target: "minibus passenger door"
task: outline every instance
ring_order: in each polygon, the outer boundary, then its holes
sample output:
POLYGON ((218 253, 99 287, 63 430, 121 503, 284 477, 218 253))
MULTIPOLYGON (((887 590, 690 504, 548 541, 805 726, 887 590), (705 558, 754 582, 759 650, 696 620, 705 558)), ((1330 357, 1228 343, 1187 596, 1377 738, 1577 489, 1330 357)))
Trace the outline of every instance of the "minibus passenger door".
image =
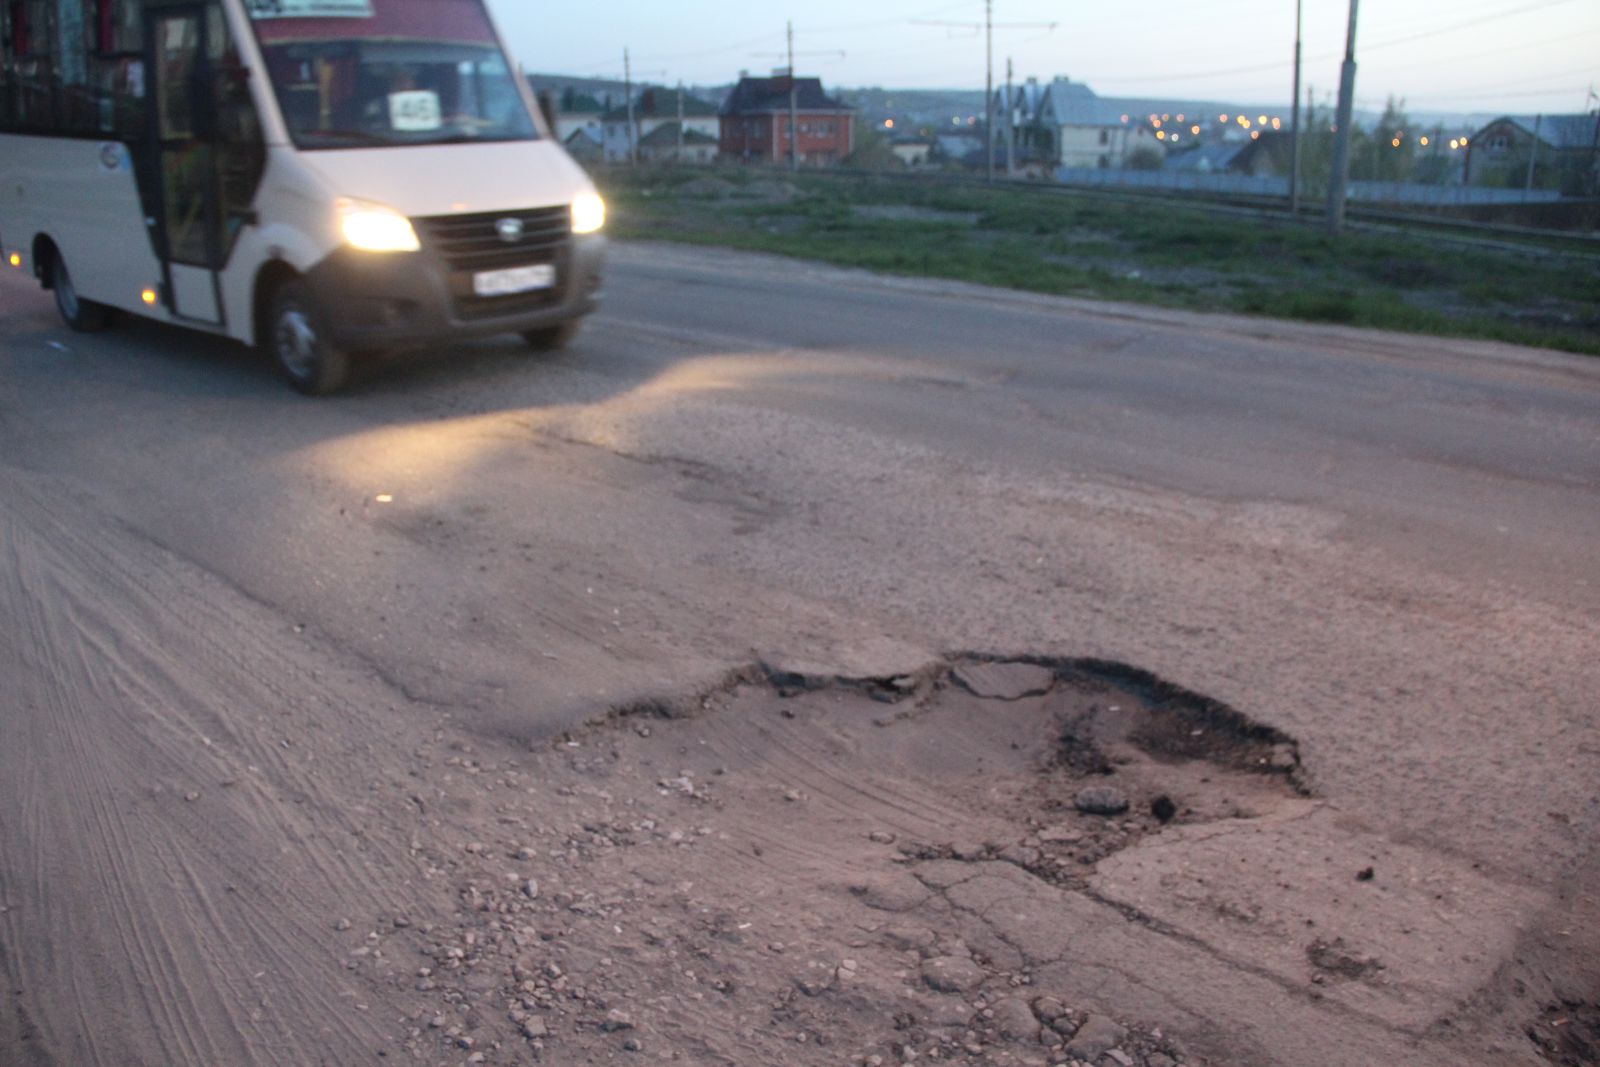
POLYGON ((153 86, 147 97, 153 110, 149 124, 160 178, 155 244, 163 259, 166 304, 176 318, 222 326, 224 318, 217 272, 223 264, 216 166, 215 115, 209 57, 207 5, 146 0, 145 31, 153 86))

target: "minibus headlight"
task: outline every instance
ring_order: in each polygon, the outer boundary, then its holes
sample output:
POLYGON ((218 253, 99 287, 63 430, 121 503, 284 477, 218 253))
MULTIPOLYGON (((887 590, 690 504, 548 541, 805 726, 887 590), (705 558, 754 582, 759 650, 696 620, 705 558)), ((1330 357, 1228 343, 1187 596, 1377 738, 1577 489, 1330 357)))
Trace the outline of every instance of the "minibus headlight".
POLYGON ((602 229, 606 219, 606 206, 599 194, 591 191, 579 194, 573 201, 571 205, 572 229, 575 234, 592 234, 602 229))
POLYGON ((371 252, 407 252, 420 250, 420 244, 409 220, 398 212, 383 205, 341 198, 336 204, 344 239, 355 249, 371 252))

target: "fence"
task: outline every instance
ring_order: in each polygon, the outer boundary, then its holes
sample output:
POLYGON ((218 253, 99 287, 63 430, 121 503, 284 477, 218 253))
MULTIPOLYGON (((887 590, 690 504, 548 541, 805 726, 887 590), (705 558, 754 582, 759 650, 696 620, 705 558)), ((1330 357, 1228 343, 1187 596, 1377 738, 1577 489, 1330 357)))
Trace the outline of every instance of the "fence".
MULTIPOLYGON (((1185 171, 1142 171, 1084 168, 1059 168, 1055 177, 1064 185, 1257 197, 1288 198, 1288 178, 1185 171)), ((1528 190, 1467 186, 1351 181, 1348 194, 1349 201, 1375 204, 1458 205, 1485 205, 1555 203, 1564 198, 1554 190, 1528 190)), ((1309 199, 1314 190, 1305 188, 1309 199)))

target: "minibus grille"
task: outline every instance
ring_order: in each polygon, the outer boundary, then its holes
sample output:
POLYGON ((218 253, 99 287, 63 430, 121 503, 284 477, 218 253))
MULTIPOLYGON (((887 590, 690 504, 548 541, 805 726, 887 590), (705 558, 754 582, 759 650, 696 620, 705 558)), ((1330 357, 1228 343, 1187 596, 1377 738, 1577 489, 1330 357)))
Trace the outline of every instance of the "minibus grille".
POLYGON ((450 288, 457 314, 463 318, 484 318, 530 310, 561 302, 568 284, 570 231, 570 209, 561 207, 420 218, 415 221, 424 246, 442 258, 450 271, 450 288), (554 288, 507 296, 481 297, 474 294, 473 279, 477 273, 550 262, 557 266, 557 283, 554 288), (523 230, 519 239, 505 240, 500 233, 505 220, 517 220, 523 230))

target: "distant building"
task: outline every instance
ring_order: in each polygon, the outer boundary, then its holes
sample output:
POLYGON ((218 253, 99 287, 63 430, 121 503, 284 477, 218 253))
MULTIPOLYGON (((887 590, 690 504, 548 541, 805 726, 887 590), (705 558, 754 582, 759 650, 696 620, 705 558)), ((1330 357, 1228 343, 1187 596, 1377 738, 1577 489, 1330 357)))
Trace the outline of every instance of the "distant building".
POLYGON ((564 143, 568 143, 574 135, 580 132, 587 133, 597 144, 602 138, 602 119, 607 106, 597 97, 568 88, 556 95, 557 136, 564 143))
POLYGON ((1253 132, 1281 129, 1284 118, 1271 112, 1206 101, 1101 97, 1086 85, 1060 76, 1046 85, 1030 78, 1026 83, 996 90, 994 101, 997 118, 997 150, 1001 157, 1008 142, 1014 143, 1019 164, 1038 162, 1065 168, 1117 169, 1125 167, 1142 148, 1164 154, 1199 143, 1227 139, 1247 141, 1253 132))
POLYGON ((675 121, 662 124, 641 140, 639 146, 639 159, 648 162, 671 162, 691 164, 709 164, 717 159, 719 148, 718 139, 698 129, 682 127, 675 121))
POLYGON ((1197 141, 1193 147, 1168 155, 1166 169, 1183 172, 1240 174, 1252 177, 1275 177, 1282 173, 1278 157, 1289 155, 1288 134, 1269 131, 1259 138, 1227 139, 1201 143, 1197 141))
POLYGON ((604 153, 598 131, 592 131, 586 128, 577 130, 564 140, 564 144, 569 154, 581 164, 589 165, 604 162, 604 153))
POLYGON ((1159 145, 1156 132, 1143 117, 1125 111, 1118 101, 1099 98, 1088 86, 1057 77, 1046 90, 1041 106, 1039 126, 1047 145, 1053 142, 1056 163, 1065 167, 1120 168, 1138 147, 1159 145))
POLYGON ((1516 187, 1527 184, 1531 161, 1535 188, 1559 188, 1571 194, 1591 193, 1600 187, 1600 117, 1592 113, 1536 116, 1504 116, 1492 121, 1468 139, 1467 178, 1469 184, 1516 187))
POLYGON ((935 143, 931 138, 912 136, 902 136, 891 139, 890 148, 894 155, 907 167, 920 167, 927 164, 935 143))
POLYGON ((644 141, 664 126, 681 122, 686 133, 698 134, 715 140, 718 133, 717 110, 715 106, 683 90, 650 87, 643 90, 635 99, 632 114, 633 129, 630 136, 628 107, 617 107, 606 113, 603 120, 603 143, 605 161, 613 163, 627 162, 634 151, 641 149, 644 141))
POLYGON ((853 109, 826 95, 818 78, 793 78, 785 74, 767 78, 743 76, 720 111, 720 147, 723 158, 751 162, 783 162, 789 158, 791 143, 790 117, 792 88, 796 122, 795 153, 801 165, 824 166, 836 164, 848 157, 853 149, 853 109))
POLYGON ((984 141, 982 137, 971 133, 937 134, 934 139, 934 146, 930 156, 930 162, 957 165, 983 166, 984 141))

